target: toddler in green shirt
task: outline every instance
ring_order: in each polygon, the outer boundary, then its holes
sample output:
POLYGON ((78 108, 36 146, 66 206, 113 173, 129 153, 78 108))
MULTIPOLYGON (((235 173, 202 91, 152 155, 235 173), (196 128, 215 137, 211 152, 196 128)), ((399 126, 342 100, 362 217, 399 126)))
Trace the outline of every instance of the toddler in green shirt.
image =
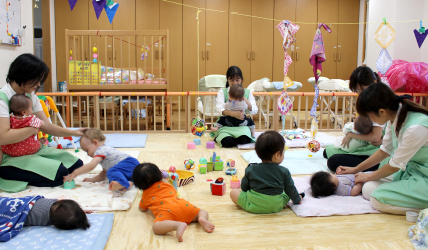
POLYGON ((295 186, 288 169, 279 165, 284 160, 284 154, 285 140, 277 131, 266 131, 258 137, 255 145, 255 149, 258 156, 263 162, 259 164, 251 164, 246 168, 245 175, 242 179, 241 184, 241 190, 235 189, 230 192, 230 196, 233 202, 245 210, 249 212, 261 214, 278 212, 282 210, 291 199, 294 204, 301 204, 304 194, 299 194, 295 186))

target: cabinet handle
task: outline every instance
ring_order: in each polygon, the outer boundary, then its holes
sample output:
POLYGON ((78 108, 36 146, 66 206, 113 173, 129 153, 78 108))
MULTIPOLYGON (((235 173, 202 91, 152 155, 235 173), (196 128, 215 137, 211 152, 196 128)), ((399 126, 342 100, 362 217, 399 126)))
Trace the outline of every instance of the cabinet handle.
POLYGON ((114 50, 114 60, 116 60, 116 50, 114 50))
POLYGON ((209 58, 209 51, 207 49, 207 52, 206 57, 208 61, 209 58))
POLYGON ((248 60, 251 60, 250 53, 250 51, 247 51, 247 56, 248 60))
POLYGON ((159 57, 159 52, 157 49, 155 52, 155 59, 158 59, 159 57))
POLYGON ((253 57, 252 55, 254 61, 255 59, 255 52, 253 50, 253 57))
POLYGON ((297 62, 299 57, 298 56, 298 52, 296 50, 295 54, 296 52, 296 60, 297 62))
POLYGON ((202 59, 206 59, 205 58, 204 54, 205 52, 203 49, 202 52, 202 59))
POLYGON ((291 59, 294 60, 293 55, 294 57, 294 51, 291 51, 291 59))
POLYGON ((86 52, 84 52, 85 60, 89 60, 87 58, 87 50, 83 50, 86 52))
POLYGON ((163 59, 163 54, 164 54, 162 49, 161 54, 161 59, 163 59))
POLYGON ((341 53, 339 53, 339 63, 341 60, 341 53))
POLYGON ((337 59, 336 53, 334 53, 334 61, 335 63, 337 61, 336 57, 337 59))
POLYGON ((112 58, 112 52, 110 49, 108 52, 108 60, 111 60, 112 58))

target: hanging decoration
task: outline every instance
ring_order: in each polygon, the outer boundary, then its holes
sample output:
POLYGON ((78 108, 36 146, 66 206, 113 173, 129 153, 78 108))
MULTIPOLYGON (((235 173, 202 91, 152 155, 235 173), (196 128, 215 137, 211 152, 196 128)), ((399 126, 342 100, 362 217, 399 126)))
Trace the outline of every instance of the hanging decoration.
POLYGON ((71 8, 71 12, 73 10, 75 5, 77 1, 78 0, 68 0, 70 8, 71 8))
POLYGON ((93 49, 92 49, 94 54, 93 55, 93 63, 97 63, 97 57, 98 59, 97 51, 97 47, 93 47, 93 49))
POLYGON ((113 20, 117 10, 119 6, 119 4, 118 3, 114 3, 112 0, 108 0, 106 5, 104 7, 105 10, 108 18, 111 24, 113 20), (110 2, 110 6, 109 4, 110 2))
POLYGON ((382 49, 376 62, 377 69, 383 74, 385 74, 392 64, 392 59, 386 49, 390 44, 391 42, 395 40, 396 35, 396 31, 392 28, 388 22, 386 22, 386 18, 384 18, 382 23, 379 27, 375 33, 375 40, 382 48, 382 49))
POLYGON ((312 107, 310 111, 310 115, 314 118, 317 123, 318 121, 316 115, 316 110, 318 106, 317 101, 319 95, 318 82, 319 77, 322 71, 322 62, 326 61, 324 45, 321 31, 321 27, 322 27, 331 34, 331 30, 326 24, 320 23, 318 25, 318 29, 316 30, 312 48, 310 59, 310 63, 313 67, 313 69, 315 80, 315 95, 312 107))
POLYGON ((148 56, 148 50, 150 49, 149 46, 145 46, 143 45, 141 49, 142 53, 141 55, 141 59, 143 62, 145 58, 146 59, 148 56))
POLYGON ((414 30, 415 37, 419 48, 421 47, 424 41, 428 34, 428 30, 424 29, 426 28, 422 26, 422 19, 420 22, 420 27, 419 31, 415 29, 414 30))
POLYGON ((98 21, 100 14, 101 16, 102 9, 103 11, 105 4, 106 6, 106 0, 99 0, 101 1, 92 0, 93 5, 94 9, 94 10, 98 21))

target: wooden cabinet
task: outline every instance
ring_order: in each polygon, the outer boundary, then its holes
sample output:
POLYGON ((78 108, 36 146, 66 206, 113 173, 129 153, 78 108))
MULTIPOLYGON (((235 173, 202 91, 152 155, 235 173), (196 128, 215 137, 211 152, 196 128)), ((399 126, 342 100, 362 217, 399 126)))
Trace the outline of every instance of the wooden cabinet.
POLYGON ((333 79, 337 79, 337 63, 338 53, 337 49, 338 45, 337 41, 338 41, 338 24, 330 24, 339 22, 339 0, 318 0, 318 21, 327 24, 330 28, 332 33, 328 33, 324 28, 319 29, 321 30, 324 42, 324 47, 325 51, 326 61, 322 63, 322 71, 321 76, 333 79))
MULTIPOLYGON (((283 38, 279 31, 276 27, 279 23, 279 21, 274 21, 273 27, 274 25, 273 33, 274 37, 273 54, 273 76, 272 81, 283 81, 284 77, 284 60, 285 56, 284 51, 282 47, 283 43, 283 38)), ((294 22, 296 17, 296 0, 275 0, 274 19, 279 20, 288 20, 294 22)), ((295 79, 294 68, 295 70, 295 63, 292 63, 289 67, 287 75, 293 80, 295 79)), ((294 61, 294 57, 295 45, 294 43, 287 52, 294 61)))
MULTIPOLYGON (((137 46, 142 46, 143 42, 139 40, 136 44, 135 37, 131 36, 121 36, 112 38, 113 56, 114 67, 127 69, 128 68, 135 68, 137 61, 142 61, 136 57, 137 53, 141 54, 141 49, 137 46)), ((115 0, 120 6, 117 11, 112 23, 112 30, 136 30, 136 0, 115 0)))

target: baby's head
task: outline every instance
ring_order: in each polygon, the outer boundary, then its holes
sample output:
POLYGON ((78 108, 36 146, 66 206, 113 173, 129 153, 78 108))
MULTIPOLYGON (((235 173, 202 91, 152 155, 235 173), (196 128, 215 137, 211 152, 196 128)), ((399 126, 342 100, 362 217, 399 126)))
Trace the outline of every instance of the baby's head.
POLYGON ((23 94, 16 94, 11 97, 11 98, 9 102, 9 106, 11 110, 15 116, 25 116, 33 115, 32 104, 32 103, 31 99, 27 96, 23 94))
POLYGON ((55 227, 59 229, 65 230, 78 229, 83 229, 85 230, 90 227, 86 214, 76 202, 72 200, 59 200, 52 205, 50 209, 50 220, 55 227))
POLYGON ((229 98, 233 100, 242 100, 244 97, 245 91, 244 87, 240 84, 234 84, 234 85, 230 87, 229 92, 229 98))
POLYGON ((285 140, 278 132, 274 131, 266 131, 259 136, 256 141, 255 146, 255 150, 259 158, 264 162, 273 162, 279 164, 283 161, 284 157, 285 140))
POLYGON ((332 195, 335 191, 339 182, 337 176, 328 172, 322 171, 318 171, 320 172, 317 172, 311 177, 310 182, 313 197, 318 198, 332 195))
POLYGON ((92 128, 90 128, 83 131, 83 134, 80 141, 80 145, 82 150, 88 153, 89 156, 93 157, 95 152, 97 148, 103 145, 104 145, 106 138, 100 129, 92 128))
POLYGON ((373 124, 369 117, 358 115, 354 121, 354 129, 359 133, 364 135, 370 133, 372 129, 373 124))
POLYGON ((159 168, 155 165, 151 163, 141 163, 134 168, 132 179, 136 187, 142 190, 148 189, 152 185, 157 182, 162 181, 162 173, 159 168))

